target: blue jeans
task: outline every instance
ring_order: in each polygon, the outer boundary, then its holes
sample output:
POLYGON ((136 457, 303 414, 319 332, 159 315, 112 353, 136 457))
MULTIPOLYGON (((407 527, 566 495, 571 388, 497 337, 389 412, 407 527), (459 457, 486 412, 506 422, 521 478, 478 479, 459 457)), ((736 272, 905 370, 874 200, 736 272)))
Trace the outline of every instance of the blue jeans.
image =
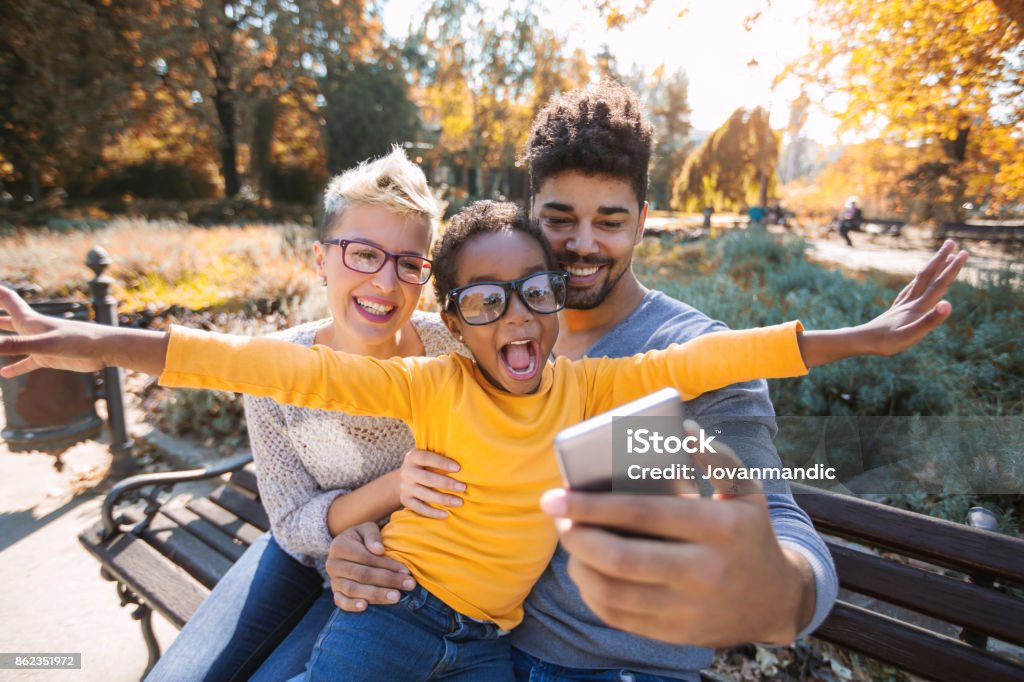
POLYGON ((302 673, 321 629, 335 609, 331 592, 323 588, 323 579, 317 571, 301 564, 286 554, 268 533, 255 542, 221 579, 146 678, 147 682, 189 682, 203 680, 282 680, 302 673))
POLYGON ((454 611, 419 585, 394 605, 374 605, 359 614, 335 610, 315 646, 306 680, 399 680, 411 682, 432 679, 465 682, 510 682, 514 680, 508 639, 495 623, 479 622, 454 611))
POLYGON ((570 681, 589 682, 674 682, 675 678, 671 678, 623 669, 583 669, 569 668, 546 662, 513 647, 512 654, 516 682, 566 682, 570 681))

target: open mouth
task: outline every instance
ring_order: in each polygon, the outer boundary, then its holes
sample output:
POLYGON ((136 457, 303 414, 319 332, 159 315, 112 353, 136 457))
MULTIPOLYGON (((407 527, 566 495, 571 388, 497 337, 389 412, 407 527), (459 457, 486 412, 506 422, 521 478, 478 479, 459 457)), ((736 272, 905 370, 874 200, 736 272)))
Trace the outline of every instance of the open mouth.
POLYGON ((393 315, 398 306, 383 303, 363 297, 354 297, 356 310, 366 318, 376 322, 387 320, 393 315))
POLYGON ((570 274, 569 282, 569 286, 581 287, 591 285, 597 278, 604 265, 600 264, 596 264, 575 263, 573 264, 563 264, 563 269, 570 274))
POLYGON ((509 376, 515 380, 520 381, 530 380, 537 374, 540 364, 539 357, 540 349, 539 344, 535 341, 525 339, 510 342, 500 349, 500 355, 503 367, 509 376))

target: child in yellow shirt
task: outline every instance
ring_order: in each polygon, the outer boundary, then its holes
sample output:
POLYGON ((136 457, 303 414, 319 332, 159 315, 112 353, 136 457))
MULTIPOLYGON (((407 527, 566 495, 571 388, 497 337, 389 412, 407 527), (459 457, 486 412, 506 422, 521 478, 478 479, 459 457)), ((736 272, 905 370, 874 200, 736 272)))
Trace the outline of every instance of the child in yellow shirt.
POLYGON ((803 333, 799 322, 768 328, 706 335, 682 345, 625 359, 548 360, 558 332, 557 312, 565 303, 566 281, 540 231, 512 204, 481 202, 458 214, 433 253, 436 290, 450 331, 463 340, 475 358, 394 358, 385 361, 265 339, 230 337, 175 328, 169 335, 36 318, 5 290, 0 301, 14 315, 0 327, 38 336, 0 340, 0 353, 34 353, 6 375, 45 365, 91 372, 104 365, 120 365, 160 374, 163 384, 236 390, 305 406, 400 418, 410 423, 417 447, 447 454, 461 464, 461 478, 469 486, 464 503, 440 523, 402 509, 382 531, 388 555, 407 565, 420 586, 393 606, 374 606, 362 613, 335 612, 322 633, 310 663, 310 675, 346 679, 407 679, 452 676, 461 679, 512 679, 508 647, 501 635, 522 620, 522 601, 548 561, 556 543, 555 531, 537 506, 540 493, 559 484, 550 441, 561 428, 670 384, 688 398, 727 385, 756 378, 801 375, 810 367, 858 354, 890 354, 915 344, 949 314, 949 304, 938 300, 963 263, 964 255, 948 260, 950 244, 901 295, 894 307, 868 324, 845 330, 803 333))

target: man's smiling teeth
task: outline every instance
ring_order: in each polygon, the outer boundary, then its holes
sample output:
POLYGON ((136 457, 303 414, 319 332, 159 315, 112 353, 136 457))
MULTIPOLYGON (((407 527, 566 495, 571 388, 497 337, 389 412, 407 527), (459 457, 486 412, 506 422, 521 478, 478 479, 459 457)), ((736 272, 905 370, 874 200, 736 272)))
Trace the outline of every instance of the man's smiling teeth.
POLYGON ((379 315, 383 315, 388 313, 395 309, 396 306, 388 306, 361 298, 357 298, 356 301, 361 307, 371 312, 379 315))
POLYGON ((583 277, 592 275, 599 270, 599 266, 589 266, 571 265, 565 267, 566 271, 570 273, 570 275, 583 277))

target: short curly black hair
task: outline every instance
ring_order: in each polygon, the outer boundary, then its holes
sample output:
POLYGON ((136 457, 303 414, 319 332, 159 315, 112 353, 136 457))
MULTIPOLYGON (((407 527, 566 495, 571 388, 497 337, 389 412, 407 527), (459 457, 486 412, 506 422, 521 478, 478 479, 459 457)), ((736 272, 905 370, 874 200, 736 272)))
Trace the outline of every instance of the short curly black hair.
POLYGON ((522 159, 529 169, 532 195, 536 194, 545 180, 563 172, 574 171, 587 175, 605 175, 629 181, 641 205, 645 199, 648 182, 647 174, 653 147, 653 126, 644 117, 641 105, 633 92, 614 81, 605 80, 598 84, 582 90, 574 90, 554 96, 535 117, 522 159))
POLYGON ((460 251, 471 238, 479 234, 510 232, 522 232, 534 238, 542 248, 546 267, 551 270, 559 270, 558 262, 552 249, 536 221, 530 220, 526 213, 516 203, 485 200, 470 204, 454 215, 432 250, 433 285, 436 299, 440 305, 444 306, 448 293, 457 286, 456 260, 460 251))

